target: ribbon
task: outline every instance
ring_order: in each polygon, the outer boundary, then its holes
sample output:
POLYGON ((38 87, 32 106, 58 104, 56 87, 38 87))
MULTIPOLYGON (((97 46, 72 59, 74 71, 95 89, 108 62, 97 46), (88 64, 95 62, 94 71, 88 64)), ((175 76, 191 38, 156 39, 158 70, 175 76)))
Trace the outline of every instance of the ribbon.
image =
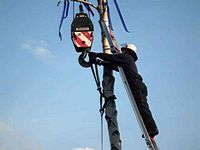
POLYGON ((68 16, 69 6, 70 2, 69 4, 69 0, 64 0, 63 9, 63 10, 60 23, 59 28, 59 36, 61 41, 62 39, 61 29, 63 22, 63 20, 68 16))
POLYGON ((110 11, 109 6, 107 1, 107 7, 108 17, 109 25, 111 30, 114 31, 113 28, 112 22, 111 19, 110 11))
POLYGON ((126 32, 129 32, 127 28, 124 20, 119 7, 117 1, 118 0, 114 0, 115 5, 117 9, 119 15, 124 28, 126 32))
POLYGON ((85 7, 88 11, 88 12, 92 14, 93 17, 94 15, 94 13, 90 7, 90 6, 84 3, 83 3, 85 7))

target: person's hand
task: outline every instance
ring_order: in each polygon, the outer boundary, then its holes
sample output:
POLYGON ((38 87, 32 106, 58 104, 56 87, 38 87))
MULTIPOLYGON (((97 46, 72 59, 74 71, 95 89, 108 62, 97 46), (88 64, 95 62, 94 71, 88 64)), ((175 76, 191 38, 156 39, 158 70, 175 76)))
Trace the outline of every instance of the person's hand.
POLYGON ((89 58, 92 63, 96 62, 97 53, 93 52, 89 52, 89 58))
POLYGON ((100 66, 101 65, 103 65, 103 61, 99 59, 96 59, 96 63, 95 61, 94 63, 100 66))
POLYGON ((89 52, 89 58, 93 58, 96 59, 97 55, 97 53, 93 52, 89 52))

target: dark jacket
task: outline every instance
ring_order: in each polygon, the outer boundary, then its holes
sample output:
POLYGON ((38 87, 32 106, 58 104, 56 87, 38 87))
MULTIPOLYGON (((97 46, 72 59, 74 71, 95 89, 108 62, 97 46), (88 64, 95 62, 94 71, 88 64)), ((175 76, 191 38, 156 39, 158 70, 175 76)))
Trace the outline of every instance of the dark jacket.
POLYGON ((111 55, 109 54, 100 53, 96 55, 104 61, 107 61, 107 66, 111 66, 113 68, 117 68, 117 66, 118 66, 122 67, 128 82, 134 98, 135 100, 143 120, 148 132, 151 137, 153 137, 158 134, 158 132, 157 127, 150 110, 147 101, 147 97, 148 93, 146 85, 145 85, 141 76, 138 72, 135 62, 137 59, 138 58, 133 56, 135 55, 125 54, 124 53, 111 55))
POLYGON ((108 66, 112 66, 112 68, 114 68, 118 67, 118 66, 123 68, 125 75, 129 83, 130 84, 134 84, 135 81, 138 80, 142 81, 143 80, 140 74, 138 73, 137 66, 136 66, 134 58, 130 55, 121 53, 120 54, 116 54, 112 55, 110 54, 98 53, 98 57, 107 62, 108 62, 108 66))

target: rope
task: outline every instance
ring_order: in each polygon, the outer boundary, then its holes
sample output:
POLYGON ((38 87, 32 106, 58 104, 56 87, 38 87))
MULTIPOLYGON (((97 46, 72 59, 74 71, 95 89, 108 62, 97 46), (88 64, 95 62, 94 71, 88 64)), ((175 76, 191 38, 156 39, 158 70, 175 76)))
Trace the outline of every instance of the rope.
POLYGON ((104 146, 103 139, 104 141, 103 134, 103 116, 104 112, 103 99, 103 94, 101 88, 99 75, 98 68, 97 64, 95 64, 95 71, 93 65, 91 65, 92 74, 93 74, 95 80, 96 86, 97 84, 97 89, 100 95, 100 109, 99 109, 101 116, 101 121, 100 119, 101 125, 101 150, 103 150, 103 144, 104 146))
POLYGON ((103 113, 101 113, 101 150, 103 150, 103 144, 104 146, 103 139, 103 113))

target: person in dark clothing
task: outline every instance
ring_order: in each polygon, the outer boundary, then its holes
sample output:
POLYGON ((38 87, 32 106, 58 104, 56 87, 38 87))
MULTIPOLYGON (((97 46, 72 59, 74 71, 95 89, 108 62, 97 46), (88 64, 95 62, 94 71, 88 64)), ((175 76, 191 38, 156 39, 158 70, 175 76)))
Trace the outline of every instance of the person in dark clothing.
POLYGON ((138 72, 137 67, 135 62, 136 62, 138 58, 136 52, 137 48, 132 44, 128 44, 121 48, 122 52, 123 53, 117 54, 113 54, 97 53, 91 52, 89 53, 89 57, 92 62, 97 63, 100 65, 108 66, 114 70, 118 71, 117 66, 122 67, 125 75, 129 84, 130 88, 137 105, 142 118, 150 137, 153 138, 159 133, 158 129, 154 120, 148 104, 147 101, 147 94, 148 96, 147 88, 141 76, 138 72), (97 57, 101 59, 97 61, 97 57))

